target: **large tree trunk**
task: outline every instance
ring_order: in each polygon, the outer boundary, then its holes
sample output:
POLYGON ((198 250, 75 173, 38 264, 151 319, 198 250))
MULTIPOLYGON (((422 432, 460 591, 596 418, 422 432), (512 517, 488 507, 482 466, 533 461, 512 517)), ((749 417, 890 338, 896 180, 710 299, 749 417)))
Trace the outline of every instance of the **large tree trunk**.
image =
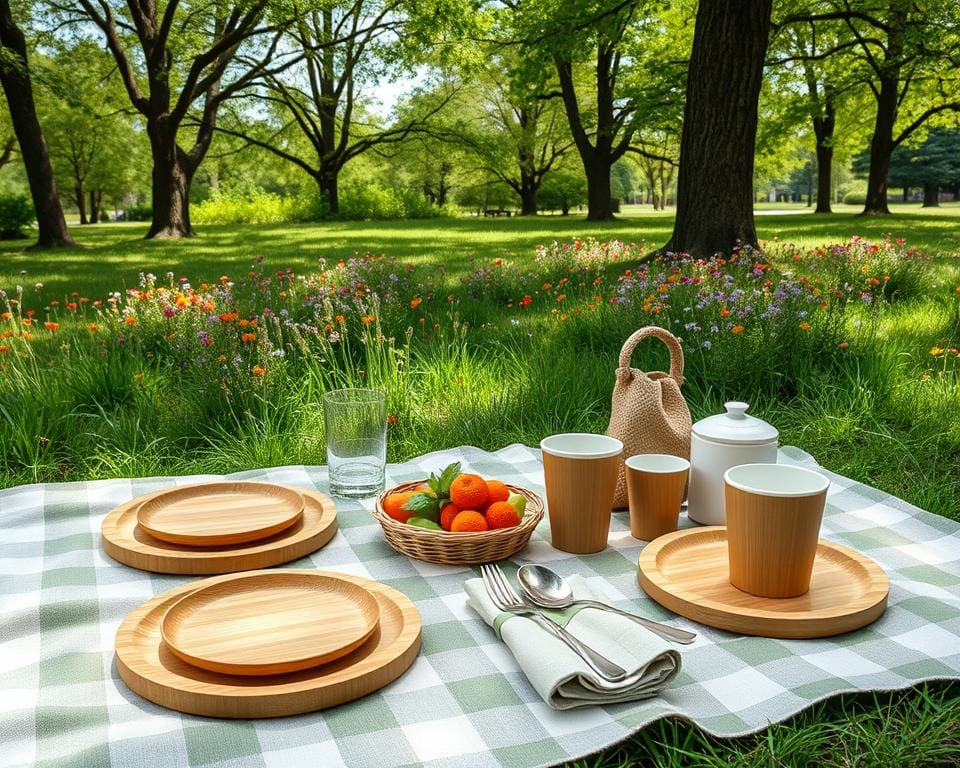
POLYGON ((820 214, 832 214, 831 202, 832 180, 832 167, 833 149, 832 145, 824 145, 818 140, 816 151, 817 167, 817 204, 814 212, 820 214))
POLYGON ((0 83, 6 96, 13 128, 20 147, 38 224, 38 238, 35 248, 49 248, 74 245, 67 228, 50 161, 47 146, 37 117, 28 66, 26 42, 23 34, 14 21, 8 0, 0 0, 0 44, 7 55, 7 61, 0 65, 0 83))
POLYGON ((89 193, 89 204, 90 216, 89 220, 91 224, 96 224, 100 222, 100 208, 102 196, 102 192, 100 191, 91 190, 89 193))
POLYGON ((520 216, 532 216, 536 215, 538 210, 537 199, 539 186, 531 175, 521 170, 521 182, 517 191, 520 197, 521 203, 520 216))
POLYGON ((764 59, 768 44, 772 0, 701 0, 697 14, 692 54, 689 65, 686 100, 681 140, 676 217, 673 235, 665 250, 688 253, 698 257, 708 257, 718 252, 729 252, 736 244, 758 246, 753 213, 753 173, 759 96, 764 59))
POLYGON ((74 198, 78 208, 80 224, 85 226, 88 222, 86 211, 85 193, 82 185, 79 181, 75 184, 74 191, 74 198))
POLYGON ((922 207, 939 207, 939 185, 935 183, 925 183, 923 189, 923 200, 922 207))
POLYGON ((587 184, 588 212, 586 217, 588 221, 607 221, 613 218, 611 199, 611 188, 610 169, 612 164, 608 158, 596 152, 582 159, 583 161, 587 184))
POLYGON ((899 76, 882 78, 877 99, 877 107, 874 131, 871 141, 869 170, 864 215, 890 215, 887 198, 888 178, 891 155, 894 147, 893 132, 897 114, 898 104, 899 76))
POLYGON ((320 194, 327 202, 328 209, 330 213, 335 214, 339 213, 339 196, 338 183, 339 169, 327 169, 322 171, 315 177, 318 184, 320 194))
POLYGON ((152 239, 191 237, 195 235, 189 216, 189 190, 192 174, 188 157, 176 144, 176 130, 171 128, 165 121, 148 120, 147 130, 150 137, 153 163, 152 176, 152 224, 145 238, 152 239))

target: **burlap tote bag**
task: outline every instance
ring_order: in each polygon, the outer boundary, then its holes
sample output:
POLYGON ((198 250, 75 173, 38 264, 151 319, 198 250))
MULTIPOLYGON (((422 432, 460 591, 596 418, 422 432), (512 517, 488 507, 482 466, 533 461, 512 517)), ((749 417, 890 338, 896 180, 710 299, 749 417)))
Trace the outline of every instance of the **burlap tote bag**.
MULTIPOLYGON (((624 459, 637 454, 650 453, 663 453, 689 458, 690 449, 691 417, 688 406, 680 390, 683 380, 684 358, 680 343, 669 331, 655 326, 648 326, 637 331, 628 338, 621 349, 612 399, 612 412, 607 434, 622 441, 624 445, 624 459), (659 339, 668 347, 670 354, 670 373, 657 372, 647 373, 630 367, 631 356, 638 343, 649 336, 659 339)), ((620 509, 628 507, 623 464, 621 465, 613 508, 620 509)))

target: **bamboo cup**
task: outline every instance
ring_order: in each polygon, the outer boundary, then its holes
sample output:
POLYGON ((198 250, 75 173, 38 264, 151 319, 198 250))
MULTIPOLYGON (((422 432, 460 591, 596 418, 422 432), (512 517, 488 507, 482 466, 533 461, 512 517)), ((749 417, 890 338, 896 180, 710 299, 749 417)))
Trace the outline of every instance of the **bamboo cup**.
POLYGON ((625 466, 631 533, 634 538, 649 541, 677 529, 679 514, 686 487, 690 465, 686 459, 668 454, 639 454, 626 459, 625 466))
POLYGON ((547 501, 551 532, 551 543, 555 549, 577 554, 587 554, 601 551, 606 547, 617 480, 622 459, 623 445, 621 441, 607 436, 583 433, 568 433, 548 437, 541 441, 547 501))
POLYGON ((724 476, 730 582, 734 587, 753 595, 775 598, 795 597, 808 592, 819 538, 819 533, 829 480, 817 472, 796 466, 775 464, 746 464, 729 469, 724 476))

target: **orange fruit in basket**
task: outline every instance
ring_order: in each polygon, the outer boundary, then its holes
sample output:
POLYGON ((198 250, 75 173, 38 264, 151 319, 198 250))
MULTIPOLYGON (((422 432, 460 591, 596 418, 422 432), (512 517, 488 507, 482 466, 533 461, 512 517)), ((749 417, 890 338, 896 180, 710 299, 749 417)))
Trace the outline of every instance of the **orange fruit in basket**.
POLYGON ((443 506, 440 513, 440 525, 445 530, 450 531, 453 520, 461 511, 461 509, 451 502, 443 506))
POLYGON ((414 491, 404 491, 390 494, 383 499, 382 506, 387 515, 396 520, 402 523, 406 523, 407 519, 413 514, 411 511, 403 509, 404 504, 414 495, 414 491))
POLYGON ((504 483, 498 480, 487 480, 486 483, 488 490, 490 504, 498 502, 506 502, 510 495, 510 490, 504 483))
POLYGON ((450 485, 450 500, 460 508, 466 510, 476 510, 485 508, 489 498, 489 492, 486 483, 480 475, 465 473, 457 476, 450 485))
POLYGON ((488 526, 491 530, 512 527, 519 525, 520 519, 515 508, 510 504, 505 501, 498 501, 490 505, 487 510, 485 516, 488 526))
POLYGON ((488 525, 484 516, 479 512, 472 510, 463 510, 453 520, 450 528, 451 532, 480 532, 488 530, 488 525))

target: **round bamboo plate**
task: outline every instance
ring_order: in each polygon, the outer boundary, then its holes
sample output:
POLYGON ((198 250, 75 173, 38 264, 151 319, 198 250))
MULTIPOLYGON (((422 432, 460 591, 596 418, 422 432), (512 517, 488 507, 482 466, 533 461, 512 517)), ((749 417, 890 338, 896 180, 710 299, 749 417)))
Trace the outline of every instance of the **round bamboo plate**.
POLYGON ((411 601, 399 592, 385 585, 359 577, 325 572, 330 577, 351 582, 370 592, 379 604, 380 624, 368 640, 350 654, 322 666, 287 674, 255 678, 220 674, 189 665, 171 653, 161 639, 160 626, 166 611, 180 598, 198 588, 228 580, 231 576, 221 576, 183 585, 149 600, 126 617, 118 630, 115 643, 117 668, 121 679, 137 694, 161 706, 190 714, 227 718, 263 718, 299 714, 337 705, 371 693, 399 677, 413 662, 420 648, 421 623, 419 613, 411 601))
POLYGON ((290 527, 301 517, 304 505, 303 495, 293 489, 269 483, 245 482, 217 482, 171 488, 144 502, 137 511, 138 525, 150 535, 163 541, 190 546, 223 546, 249 542, 267 538, 290 527))
POLYGON ((129 501, 109 513, 102 523, 102 542, 107 555, 128 566, 147 571, 184 575, 208 575, 265 568, 298 559, 324 546, 337 532, 336 510, 332 500, 323 494, 304 490, 302 494, 305 501, 302 518, 289 528, 267 539, 249 543, 217 548, 196 548, 160 541, 150 536, 138 526, 136 513, 139 506, 157 494, 152 494, 129 501))
POLYGON ((227 674, 254 676, 282 674, 318 666, 350 653, 372 634, 379 622, 379 607, 375 598, 362 587, 341 578, 333 578, 314 571, 300 572, 283 570, 235 575, 230 579, 198 589, 183 597, 168 610, 161 624, 161 637, 173 653, 186 662, 211 671, 227 674))
POLYGON ((736 633, 781 638, 811 638, 833 636, 860 628, 877 619, 886 609, 889 581, 880 565, 859 552, 823 539, 819 541, 809 592, 796 598, 768 598, 755 596, 739 590, 729 583, 726 526, 711 526, 666 534, 647 545, 640 554, 638 572, 640 585, 649 596, 668 609, 703 624, 736 633))

